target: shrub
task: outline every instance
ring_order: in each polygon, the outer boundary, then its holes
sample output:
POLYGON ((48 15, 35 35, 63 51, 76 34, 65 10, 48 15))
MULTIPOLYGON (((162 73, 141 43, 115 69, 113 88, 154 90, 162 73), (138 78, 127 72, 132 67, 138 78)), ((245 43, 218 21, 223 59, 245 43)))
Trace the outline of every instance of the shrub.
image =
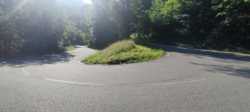
POLYGON ((162 50, 149 48, 144 46, 138 45, 136 45, 133 41, 127 40, 123 41, 121 41, 113 44, 107 48, 102 51, 99 52, 84 59, 83 62, 87 63, 88 64, 114 64, 131 63, 141 62, 157 59, 164 55, 166 53, 162 50))

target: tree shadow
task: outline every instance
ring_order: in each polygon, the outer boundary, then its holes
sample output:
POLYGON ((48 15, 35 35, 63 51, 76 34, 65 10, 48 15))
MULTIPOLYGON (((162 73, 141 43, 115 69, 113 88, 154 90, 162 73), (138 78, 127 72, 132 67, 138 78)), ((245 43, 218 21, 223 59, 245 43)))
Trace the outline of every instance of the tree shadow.
POLYGON ((214 73, 219 73, 217 72, 223 73, 229 75, 241 77, 246 78, 250 78, 250 67, 246 68, 248 67, 245 67, 237 68, 232 65, 220 65, 210 64, 206 64, 196 63, 192 62, 191 64, 192 64, 205 67, 207 71, 214 73))
POLYGON ((57 53, 59 54, 55 54, 39 55, 31 55, 27 56, 27 55, 18 56, 14 58, 7 58, 9 59, 4 58, 0 58, 0 67, 7 66, 14 67, 18 68, 28 66, 40 65, 47 64, 51 64, 63 62, 67 62, 70 61, 71 58, 74 57, 72 54, 66 53, 57 53))
POLYGON ((161 48, 167 51, 168 52, 173 52, 182 53, 186 54, 193 55, 200 58, 203 56, 213 57, 219 59, 228 60, 237 61, 241 61, 250 62, 250 54, 249 56, 245 55, 240 55, 233 53, 229 53, 218 51, 207 50, 201 49, 186 48, 182 47, 169 46, 163 45, 153 45, 156 47, 161 48))

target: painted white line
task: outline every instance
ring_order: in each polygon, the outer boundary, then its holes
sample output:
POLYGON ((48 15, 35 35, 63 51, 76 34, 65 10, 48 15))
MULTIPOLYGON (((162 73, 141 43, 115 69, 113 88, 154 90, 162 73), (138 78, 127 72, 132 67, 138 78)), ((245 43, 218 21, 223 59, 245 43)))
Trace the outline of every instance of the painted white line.
POLYGON ((188 80, 184 81, 168 82, 164 83, 160 83, 150 84, 153 85, 163 85, 167 86, 174 85, 183 84, 187 84, 199 82, 206 80, 208 80, 204 78, 204 79, 188 80))
POLYGON ((57 83, 67 84, 74 85, 88 86, 104 86, 104 84, 92 83, 86 82, 82 82, 70 81, 60 80, 47 78, 44 80, 57 83))
POLYGON ((29 72, 24 69, 26 68, 22 68, 22 71, 25 76, 30 76, 30 73, 29 72))
MULTIPOLYGON (((84 82, 80 82, 72 81, 60 80, 47 78, 44 80, 56 83, 66 84, 73 85, 88 86, 132 86, 134 85, 133 83, 129 84, 111 84, 113 85, 105 84, 96 83, 84 82)), ((164 83, 165 82, 161 83, 157 83, 145 84, 139 84, 140 85, 146 85, 157 86, 161 85, 168 86, 182 84, 187 84, 199 82, 206 80, 207 79, 200 79, 196 80, 192 80, 184 81, 168 82, 164 83)), ((137 84, 135 84, 135 85, 139 85, 137 84)))

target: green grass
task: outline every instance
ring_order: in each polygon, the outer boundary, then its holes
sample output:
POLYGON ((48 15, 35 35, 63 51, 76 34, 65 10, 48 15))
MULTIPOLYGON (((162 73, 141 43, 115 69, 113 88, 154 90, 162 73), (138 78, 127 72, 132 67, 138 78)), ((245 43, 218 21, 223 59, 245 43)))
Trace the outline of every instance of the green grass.
POLYGON ((72 51, 76 49, 75 46, 71 45, 69 46, 68 46, 64 48, 66 52, 67 51, 72 51))
POLYGON ((138 45, 137 45, 132 41, 128 40, 124 40, 124 41, 117 42, 113 44, 107 48, 102 51, 99 52, 84 59, 83 62, 87 64, 122 64, 142 62, 153 60, 157 59, 165 55, 165 51, 158 49, 149 48, 144 46, 138 45))

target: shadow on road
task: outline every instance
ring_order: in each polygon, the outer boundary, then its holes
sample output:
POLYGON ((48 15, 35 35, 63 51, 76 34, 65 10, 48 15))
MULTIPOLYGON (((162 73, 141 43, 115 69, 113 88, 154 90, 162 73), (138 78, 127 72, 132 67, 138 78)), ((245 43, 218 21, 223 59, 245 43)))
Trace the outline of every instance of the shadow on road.
POLYGON ((187 54, 199 56, 205 56, 217 58, 225 60, 243 61, 245 61, 250 62, 250 55, 248 56, 244 55, 240 55, 232 53, 229 53, 217 51, 206 50, 200 49, 187 48, 181 47, 168 46, 162 45, 154 45, 154 46, 164 49, 168 52, 174 52, 187 54))
POLYGON ((238 68, 234 66, 230 65, 222 65, 208 64, 194 63, 190 63, 192 64, 205 67, 207 70, 207 71, 215 73, 224 73, 228 75, 237 76, 246 78, 250 78, 250 67, 246 68, 248 67, 244 67, 238 68))
POLYGON ((62 62, 66 62, 70 61, 70 59, 74 56, 68 53, 61 53, 59 54, 52 54, 39 56, 35 55, 29 56, 20 56, 15 58, 7 59, 0 58, 0 67, 6 66, 15 67, 17 68, 22 67, 34 65, 35 65, 52 64, 62 62))

